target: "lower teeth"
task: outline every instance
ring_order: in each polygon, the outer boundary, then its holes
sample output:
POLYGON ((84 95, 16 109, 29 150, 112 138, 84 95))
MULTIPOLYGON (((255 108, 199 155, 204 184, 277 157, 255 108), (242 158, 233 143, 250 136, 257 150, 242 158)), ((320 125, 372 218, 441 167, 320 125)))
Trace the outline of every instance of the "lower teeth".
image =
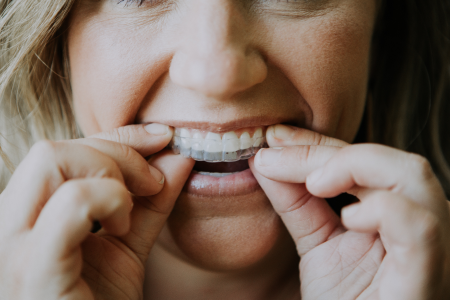
POLYGON ((194 173, 199 173, 197 174, 203 175, 217 177, 223 177, 235 174, 240 172, 223 173, 217 172, 206 172, 198 171, 194 171, 194 173))

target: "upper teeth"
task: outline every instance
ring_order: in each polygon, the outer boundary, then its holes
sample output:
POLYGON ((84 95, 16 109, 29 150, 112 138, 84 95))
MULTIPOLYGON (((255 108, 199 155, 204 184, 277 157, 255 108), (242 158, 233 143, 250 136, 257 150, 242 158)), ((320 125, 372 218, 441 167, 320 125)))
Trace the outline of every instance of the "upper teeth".
POLYGON ((196 130, 182 128, 180 129, 175 129, 175 133, 172 145, 175 150, 180 152, 185 156, 191 157, 197 160, 214 161, 234 161, 248 158, 255 154, 257 150, 265 145, 265 139, 263 136, 263 128, 258 128, 253 131, 252 137, 248 131, 242 130, 238 132, 232 131, 221 134, 196 130))

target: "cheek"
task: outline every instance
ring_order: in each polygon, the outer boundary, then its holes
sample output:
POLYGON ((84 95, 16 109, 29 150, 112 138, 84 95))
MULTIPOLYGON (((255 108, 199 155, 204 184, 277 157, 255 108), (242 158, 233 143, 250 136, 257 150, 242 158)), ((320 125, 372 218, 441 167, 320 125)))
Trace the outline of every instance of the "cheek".
POLYGON ((274 63, 284 72, 300 93, 302 100, 306 102, 311 109, 313 116, 310 126, 313 130, 348 141, 352 140, 355 135, 360 123, 364 108, 367 91, 367 85, 369 70, 371 40, 374 20, 369 13, 361 16, 349 17, 353 13, 331 13, 330 16, 307 21, 287 24, 274 30, 272 53, 274 63), (285 47, 280 47, 276 45, 290 45, 285 47))
POLYGON ((367 95, 367 85, 369 74, 371 34, 372 30, 363 30, 354 24, 336 22, 329 25, 333 30, 316 32, 318 38, 311 40, 312 48, 317 50, 311 54, 311 60, 317 62, 309 67, 309 78, 303 87, 304 90, 308 86, 316 86, 308 91, 305 96, 308 99, 314 115, 313 129, 351 142, 358 128, 362 117, 367 95))
POLYGON ((133 123, 141 101, 148 91, 148 87, 164 72, 165 67, 158 63, 165 60, 160 57, 166 55, 159 49, 155 49, 154 43, 150 42, 153 36, 148 30, 144 36, 137 36, 122 26, 110 20, 102 20, 101 16, 94 15, 89 18, 80 17, 74 18, 69 35, 69 51, 74 108, 77 120, 84 134, 88 135, 133 123), (147 54, 151 52, 151 57, 147 54))

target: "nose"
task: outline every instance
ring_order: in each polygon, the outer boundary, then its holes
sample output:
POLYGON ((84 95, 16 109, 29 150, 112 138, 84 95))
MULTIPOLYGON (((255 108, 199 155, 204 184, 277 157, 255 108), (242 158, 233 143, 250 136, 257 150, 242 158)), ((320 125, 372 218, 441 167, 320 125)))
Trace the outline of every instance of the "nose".
POLYGON ((192 0, 182 23, 183 28, 180 32, 181 39, 172 59, 169 72, 171 80, 179 85, 203 94, 208 97, 225 98, 250 88, 255 85, 264 81, 267 75, 267 66, 263 57, 252 43, 251 36, 248 32, 249 24, 242 7, 237 7, 236 1, 228 0, 192 0))

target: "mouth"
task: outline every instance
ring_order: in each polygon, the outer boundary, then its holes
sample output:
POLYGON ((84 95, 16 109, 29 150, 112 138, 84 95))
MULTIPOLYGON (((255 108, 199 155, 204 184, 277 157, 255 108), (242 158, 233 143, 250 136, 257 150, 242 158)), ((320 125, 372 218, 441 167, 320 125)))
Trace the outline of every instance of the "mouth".
POLYGON ((249 169, 248 160, 242 160, 235 162, 224 162, 212 163, 197 161, 194 167, 194 172, 198 173, 198 174, 207 176, 211 176, 219 178, 232 175, 249 169))
POLYGON ((237 130, 220 133, 211 132, 187 128, 175 128, 175 133, 171 145, 174 152, 196 160, 193 170, 185 186, 184 190, 189 194, 197 196, 209 197, 226 196, 238 196, 252 193, 260 189, 259 185, 249 168, 248 159, 256 154, 260 148, 267 147, 265 136, 267 127, 263 126, 256 127, 242 128, 237 130))
POLYGON ((242 195, 260 189, 257 182, 249 168, 248 159, 256 154, 260 148, 267 147, 265 136, 267 127, 256 127, 242 128, 237 130, 220 133, 211 132, 187 128, 175 128, 175 133, 171 145, 174 152, 197 161, 194 167, 185 189, 191 194, 203 196, 233 196, 242 195))

